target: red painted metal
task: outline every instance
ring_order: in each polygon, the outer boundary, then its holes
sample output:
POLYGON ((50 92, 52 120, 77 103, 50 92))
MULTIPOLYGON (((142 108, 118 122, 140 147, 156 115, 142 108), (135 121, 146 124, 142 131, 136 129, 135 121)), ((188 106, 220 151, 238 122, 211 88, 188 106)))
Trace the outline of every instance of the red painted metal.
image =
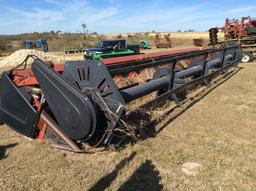
POLYGON ((14 75, 13 77, 13 81, 16 85, 18 87, 26 86, 30 86, 37 85, 38 83, 35 77, 33 76, 22 76, 14 75))
POLYGON ((44 139, 47 127, 47 124, 40 118, 39 122, 38 123, 38 127, 39 131, 37 139, 42 140, 40 141, 44 141, 44 139))
MULTIPOLYGON (((13 78, 14 83, 19 87, 24 86, 30 86, 37 85, 38 83, 36 79, 33 74, 32 70, 29 68, 20 70, 22 69, 15 70, 12 72, 13 78)), ((59 73, 62 73, 64 69, 64 65, 62 64, 55 64, 57 65, 53 65, 55 71, 59 73)))
POLYGON ((255 19, 250 17, 242 17, 240 20, 236 19, 230 20, 227 18, 226 17, 224 30, 225 36, 225 40, 236 39, 241 39, 246 36, 247 36, 246 28, 254 27, 252 23, 253 20, 256 20, 256 17, 255 19))
POLYGON ((128 56, 122 57, 109 58, 105 59, 102 60, 104 64, 108 65, 109 64, 115 64, 127 62, 134 61, 159 57, 164 57, 177 55, 186 52, 192 52, 202 50, 199 48, 186 48, 188 49, 183 49, 177 50, 167 51, 151 53, 135 55, 128 56))
MULTIPOLYGON (((25 69, 17 69, 12 72, 13 75, 22 76, 33 76, 33 74, 32 70, 29 68, 25 69)), ((54 66, 53 66, 55 71, 59 73, 63 72, 64 68, 64 65, 62 64, 54 64, 54 66)))

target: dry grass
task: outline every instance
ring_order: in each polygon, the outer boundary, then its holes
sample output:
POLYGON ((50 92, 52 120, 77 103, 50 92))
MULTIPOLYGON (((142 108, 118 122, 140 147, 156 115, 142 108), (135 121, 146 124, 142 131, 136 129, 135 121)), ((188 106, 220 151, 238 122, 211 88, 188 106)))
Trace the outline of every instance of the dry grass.
POLYGON ((256 114, 256 63, 243 65, 243 69, 225 83, 221 85, 172 122, 154 137, 145 140, 119 151, 108 151, 91 154, 76 154, 55 149, 50 146, 34 141, 27 140, 5 126, 1 126, 0 153, 0 190, 109 190, 235 190, 256 190, 256 136, 254 132, 256 124, 255 118, 256 114), (182 166, 185 162, 195 162, 203 165, 195 176, 185 175, 181 170, 182 166))
MULTIPOLYGON (((104 39, 108 39, 123 38, 128 39, 128 33, 124 34, 108 34, 96 35, 92 35, 86 38, 82 35, 54 35, 40 34, 39 36, 34 34, 28 34, 28 36, 20 35, 12 36, 4 36, 4 37, 0 35, 0 40, 8 42, 10 45, 12 51, 20 49, 23 47, 23 39, 31 39, 35 40, 39 38, 43 38, 47 40, 49 49, 51 51, 63 51, 69 48, 79 48, 85 43, 88 45, 95 45, 99 40, 104 39)), ((197 38, 208 39, 209 37, 208 32, 170 32, 172 41, 174 46, 181 44, 188 45, 192 45, 192 39, 197 38)), ((136 34, 136 38, 134 40, 135 43, 138 43, 142 39, 146 39, 150 41, 152 46, 154 43, 154 39, 156 34, 162 34, 160 35, 168 34, 169 32, 161 33, 140 33, 136 34)), ((224 33, 219 33, 219 39, 223 41, 224 33)), ((131 42, 129 39, 128 41, 130 44, 131 42)))
MULTIPOLYGON (((159 133, 154 137, 148 138, 134 145, 129 145, 121 151, 107 151, 90 154, 76 154, 59 150, 35 141, 28 140, 11 130, 6 126, 0 126, 0 190, 105 190, 234 190, 256 190, 256 184, 256 136, 254 132, 256 111, 256 100, 255 96, 256 90, 256 64, 251 64, 243 65, 244 69, 216 89, 176 119, 170 123, 159 133), (203 165, 195 176, 185 175, 181 170, 184 162, 195 162, 203 165)), ((177 38, 175 47, 169 50, 190 47, 192 43, 191 38, 207 38, 209 33, 173 33, 172 37, 177 38), (180 41, 185 42, 181 46, 180 41)), ((83 59, 81 54, 71 56, 75 59, 83 59)), ((162 51, 166 49, 152 49, 145 52, 162 51)), ((63 52, 54 52, 58 56, 64 56, 63 52)))
MULTIPOLYGON (((209 37, 209 33, 207 32, 158 32, 160 33, 156 32, 158 33, 148 33, 147 36, 151 37, 155 37, 156 34, 164 35, 165 34, 171 33, 171 39, 172 37, 177 38, 186 38, 190 39, 197 38, 207 38, 209 37)), ((109 39, 114 38, 115 38, 121 34, 119 34, 106 34, 105 37, 109 39)), ((220 33, 222 32, 218 33, 220 38, 224 37, 224 33, 220 33)), ((124 38, 127 38, 129 34, 122 34, 121 35, 124 38)), ((140 36, 145 36, 145 34, 141 33, 140 36)))

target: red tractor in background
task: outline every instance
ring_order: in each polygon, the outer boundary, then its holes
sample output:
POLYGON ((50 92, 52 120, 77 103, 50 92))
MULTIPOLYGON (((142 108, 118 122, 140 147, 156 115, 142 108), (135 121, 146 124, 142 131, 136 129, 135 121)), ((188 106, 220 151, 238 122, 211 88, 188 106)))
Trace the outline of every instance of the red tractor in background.
POLYGON ((225 31, 225 40, 236 39, 242 39, 246 37, 256 36, 256 18, 254 19, 253 19, 250 17, 242 17, 240 21, 237 19, 230 20, 227 18, 225 22, 224 33, 225 31))

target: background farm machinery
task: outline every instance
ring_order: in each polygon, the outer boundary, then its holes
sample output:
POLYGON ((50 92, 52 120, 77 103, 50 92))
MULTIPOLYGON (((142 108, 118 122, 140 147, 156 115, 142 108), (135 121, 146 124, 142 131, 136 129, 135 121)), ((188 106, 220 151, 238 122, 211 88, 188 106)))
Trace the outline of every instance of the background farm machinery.
POLYGON ((242 62, 249 62, 253 61, 253 60, 256 55, 256 18, 246 17, 242 17, 240 20, 236 19, 231 20, 227 18, 225 21, 225 26, 220 28, 213 28, 209 30, 210 45, 214 46, 218 44, 218 30, 220 29, 224 31, 224 36, 225 42, 234 41, 239 41, 241 44, 243 49, 244 55, 242 62))
POLYGON ((172 46, 172 42, 170 37, 170 33, 168 34, 164 34, 163 36, 165 37, 160 36, 162 35, 157 34, 155 37, 155 42, 154 42, 156 47, 159 48, 171 48, 172 46))
POLYGON ((140 46, 138 45, 132 44, 128 44, 128 42, 124 39, 113 39, 111 40, 106 40, 100 41, 96 47, 92 48, 86 49, 84 53, 84 58, 87 59, 97 60, 98 59, 115 57, 132 55, 136 54, 140 54, 140 46))
POLYGON ((99 59, 115 57, 122 56, 126 56, 136 54, 140 54, 140 45, 132 44, 128 44, 128 42, 124 39, 113 39, 109 40, 105 40, 99 41, 97 45, 93 47, 89 48, 84 46, 80 48, 76 48, 66 49, 65 52, 67 54, 79 53, 83 53, 85 59, 90 59, 95 60, 99 59))
MULTIPOLYGON (((217 75, 227 72, 229 68, 238 64, 242 57, 242 51, 239 44, 224 45, 220 48, 202 50, 194 49, 189 49, 178 51, 137 55, 99 60, 69 61, 62 65, 54 65, 35 58, 31 69, 15 69, 3 73, 1 78, 0 101, 0 120, 18 132, 29 137, 48 140, 59 147, 81 153, 85 148, 111 144, 125 137, 136 137, 136 128, 130 122, 132 113, 156 108, 169 99, 174 100, 177 105, 181 101, 189 88, 196 88, 200 85, 208 86, 217 75), (143 82, 124 83, 120 84, 120 80, 126 78, 130 75, 142 75, 146 70, 150 70, 152 75, 143 78, 143 82), (144 103, 131 110, 128 108, 138 99, 143 99, 144 103), (153 93, 155 94, 149 100, 144 97, 153 93)), ((18 67, 26 66, 26 61, 18 67)))
POLYGON ((46 52, 50 51, 48 49, 48 45, 46 40, 42 39, 38 39, 37 41, 32 41, 34 40, 26 39, 28 40, 24 40, 23 44, 24 48, 29 49, 40 49, 45 52, 46 52))
POLYGON ((150 43, 149 41, 145 39, 141 39, 141 37, 135 34, 136 35, 128 35, 128 39, 130 40, 132 44, 138 44, 140 47, 140 49, 150 49, 151 47, 150 48, 150 43))
POLYGON ((225 32, 225 40, 236 39, 242 39, 248 37, 255 36, 256 34, 256 18, 254 19, 250 17, 242 17, 241 20, 236 19, 230 20, 227 18, 225 21, 224 34, 225 32))

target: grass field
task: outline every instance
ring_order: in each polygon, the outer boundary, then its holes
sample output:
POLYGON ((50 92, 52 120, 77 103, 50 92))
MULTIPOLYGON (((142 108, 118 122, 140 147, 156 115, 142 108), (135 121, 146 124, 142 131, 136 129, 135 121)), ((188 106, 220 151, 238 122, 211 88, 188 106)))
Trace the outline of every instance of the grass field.
POLYGON ((27 139, 11 130, 6 126, 0 126, 0 190, 110 190, 214 190, 256 190, 256 136, 255 131, 256 123, 255 119, 256 115, 256 63, 240 64, 240 70, 226 82, 220 85, 174 120, 153 137, 148 138, 133 145, 129 145, 121 151, 106 151, 89 154, 76 154, 59 150, 36 141, 27 139), (188 175, 182 171, 183 165, 189 162, 195 162, 199 167, 195 170, 191 170, 188 175))

